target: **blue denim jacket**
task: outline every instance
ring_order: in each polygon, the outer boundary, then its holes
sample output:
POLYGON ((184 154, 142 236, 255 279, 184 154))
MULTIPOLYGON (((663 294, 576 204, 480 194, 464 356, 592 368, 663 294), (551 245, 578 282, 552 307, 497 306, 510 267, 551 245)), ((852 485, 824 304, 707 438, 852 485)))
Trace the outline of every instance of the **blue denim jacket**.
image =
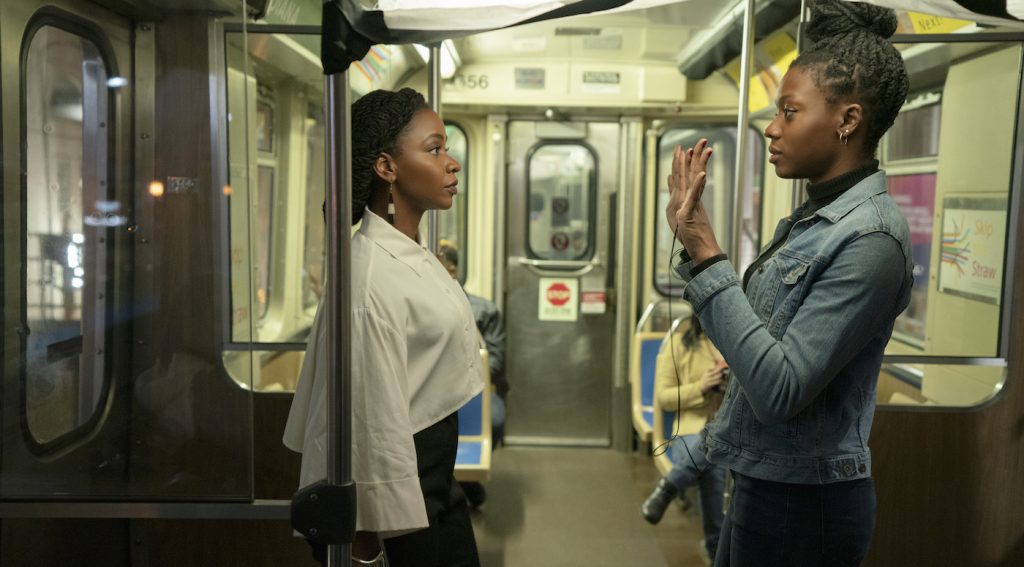
MULTIPOLYGON (((883 354, 898 314, 908 306, 913 279, 908 225, 895 202, 888 196, 885 173, 879 171, 863 180, 806 219, 799 220, 799 212, 779 223, 772 243, 792 232, 783 246, 756 271, 744 294, 733 266, 727 261, 716 262, 689 281, 684 293, 706 331, 733 371, 721 408, 702 434, 702 447, 709 461, 758 479, 801 484, 821 484, 870 477, 871 461, 867 444, 875 408, 876 385, 883 354)), ((690 264, 677 266, 679 276, 688 279, 690 264)))

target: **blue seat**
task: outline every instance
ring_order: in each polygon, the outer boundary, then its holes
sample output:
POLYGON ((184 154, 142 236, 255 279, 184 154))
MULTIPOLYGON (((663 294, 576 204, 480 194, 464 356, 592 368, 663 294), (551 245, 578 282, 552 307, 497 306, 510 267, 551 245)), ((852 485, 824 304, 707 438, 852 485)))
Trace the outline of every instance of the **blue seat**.
MULTIPOLYGON (((664 445, 667 439, 671 439, 674 433, 673 426, 677 412, 664 410, 656 404, 653 407, 653 429, 652 446, 656 448, 664 445)), ((654 455, 655 464, 662 476, 666 475, 671 468, 677 456, 671 445, 665 445, 663 452, 654 455)), ((662 342, 667 341, 672 333, 685 333, 690 324, 690 318, 682 317, 674 322, 670 331, 663 335, 662 342)))
POLYGON ((647 441, 651 439, 654 421, 654 389, 656 362, 661 343, 665 334, 661 332, 639 332, 634 335, 630 359, 630 373, 633 423, 635 429, 640 440, 647 441))
POLYGON ((487 349, 481 349, 480 353, 485 380, 484 390, 459 409, 459 437, 454 474, 457 481, 464 482, 483 482, 489 479, 491 456, 491 427, 490 404, 491 389, 487 349))
MULTIPOLYGON (((677 412, 673 411, 666 411, 659 408, 655 408, 654 415, 656 429, 652 442, 653 447, 658 447, 665 443, 665 441, 673 436, 673 425, 677 412)), ((654 457, 656 466, 662 475, 666 475, 671 468, 676 459, 674 448, 670 444, 665 446, 664 451, 654 457)))

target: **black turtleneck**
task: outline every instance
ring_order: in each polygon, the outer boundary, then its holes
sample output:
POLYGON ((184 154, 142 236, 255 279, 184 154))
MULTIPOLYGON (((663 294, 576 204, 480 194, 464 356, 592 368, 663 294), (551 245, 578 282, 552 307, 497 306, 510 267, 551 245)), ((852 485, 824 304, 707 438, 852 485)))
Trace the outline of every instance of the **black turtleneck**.
MULTIPOLYGON (((873 159, 863 165, 829 180, 807 185, 808 200, 795 210, 790 219, 789 232, 798 221, 808 218, 824 207, 835 201, 840 195, 879 170, 879 162, 873 159)), ((751 277, 760 266, 774 255, 777 250, 788 240, 789 231, 771 245, 770 249, 760 255, 748 268, 744 274, 743 281, 743 287, 745 290, 751 277)))
POLYGON ((861 181, 879 170, 879 162, 873 159, 862 166, 840 175, 832 179, 813 184, 809 183, 807 187, 808 201, 799 209, 801 213, 800 220, 810 217, 818 210, 834 201, 843 193, 861 181))

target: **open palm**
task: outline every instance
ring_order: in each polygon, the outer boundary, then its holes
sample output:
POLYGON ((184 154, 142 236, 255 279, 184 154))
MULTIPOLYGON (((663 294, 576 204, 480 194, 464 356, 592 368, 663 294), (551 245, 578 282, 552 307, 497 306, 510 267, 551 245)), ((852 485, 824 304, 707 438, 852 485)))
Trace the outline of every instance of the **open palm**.
POLYGON ((722 253, 710 224, 706 209, 701 200, 706 184, 708 162, 712 154, 712 148, 708 147, 707 139, 701 139, 694 147, 684 150, 678 145, 673 152, 672 172, 668 177, 669 203, 666 209, 666 218, 670 228, 675 236, 681 243, 695 263, 722 253))

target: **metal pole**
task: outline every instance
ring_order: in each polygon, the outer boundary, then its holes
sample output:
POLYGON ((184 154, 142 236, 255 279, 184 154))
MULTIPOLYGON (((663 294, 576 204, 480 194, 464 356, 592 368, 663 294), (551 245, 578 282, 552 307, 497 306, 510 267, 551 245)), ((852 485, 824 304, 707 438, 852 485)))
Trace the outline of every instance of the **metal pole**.
MULTIPOLYGON (((796 45, 797 53, 801 53, 806 46, 804 40, 805 31, 809 20, 808 16, 809 12, 807 4, 807 0, 802 0, 801 4, 796 45)), ((794 210, 802 204, 805 199, 806 187, 806 179, 794 179, 792 183, 791 209, 794 210)))
MULTIPOLYGON (((327 275, 328 341, 327 363, 329 371, 327 385, 327 481, 333 485, 344 485, 351 482, 351 287, 351 235, 352 201, 351 176, 349 86, 347 73, 337 73, 325 76, 326 175, 327 251, 328 271, 327 275)), ((347 567, 351 562, 351 544, 328 546, 327 567, 347 567)))
MULTIPOLYGON (((440 73, 440 43, 430 45, 430 51, 428 69, 428 102, 435 113, 441 116, 440 73)), ((437 254, 439 246, 438 211, 435 209, 427 211, 427 246, 431 253, 437 254)))
POLYGON ((741 56, 739 104, 736 151, 735 180, 732 203, 733 209, 732 230, 730 246, 730 255, 734 264, 740 270, 742 228, 744 209, 741 202, 744 188, 748 186, 749 168, 747 167, 748 149, 749 96, 755 31, 754 26, 755 0, 747 0, 744 14, 743 37, 741 56))
POLYGON ((504 295, 505 283, 504 277, 507 264, 505 239, 506 176, 505 162, 508 115, 489 115, 487 120, 491 134, 492 163, 494 211, 494 220, 492 232, 494 236, 493 253, 495 267, 492 284, 492 299, 498 307, 501 313, 505 313, 504 295))

